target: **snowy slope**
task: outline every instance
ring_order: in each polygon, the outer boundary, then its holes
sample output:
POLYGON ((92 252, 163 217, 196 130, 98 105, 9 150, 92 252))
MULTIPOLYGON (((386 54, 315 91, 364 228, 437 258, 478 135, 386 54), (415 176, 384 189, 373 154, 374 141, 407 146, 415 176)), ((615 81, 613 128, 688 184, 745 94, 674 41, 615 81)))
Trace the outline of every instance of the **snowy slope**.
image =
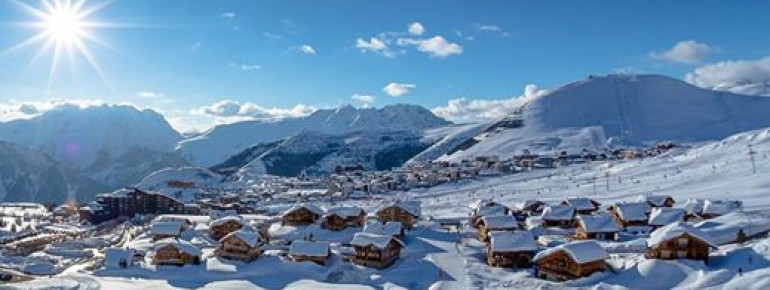
POLYGON ((536 97, 525 104, 522 111, 524 126, 481 137, 481 142, 469 149, 453 155, 448 159, 456 159, 488 154, 511 155, 524 149, 551 153, 556 149, 603 148, 608 145, 640 145, 652 142, 670 140, 685 142, 716 140, 736 133, 770 126, 770 119, 765 116, 770 107, 770 97, 750 96, 702 89, 678 80, 658 75, 610 75, 593 77, 567 85, 544 95, 536 97))
POLYGON ((0 140, 31 147, 44 151, 63 164, 77 170, 81 170, 94 179, 106 185, 117 187, 128 185, 137 181, 142 177, 158 169, 171 165, 179 166, 187 164, 183 160, 168 155, 181 137, 166 121, 163 116, 151 110, 139 110, 131 106, 117 105, 102 105, 88 107, 64 106, 51 110, 30 119, 0 123, 0 140), (135 162, 125 162, 128 158, 135 162), (140 160, 143 164, 137 164, 140 160))
POLYGON ((0 192, 0 201, 49 202, 61 202, 73 199, 83 201, 92 199, 95 194, 107 189, 94 181, 62 165, 43 152, 9 143, 0 142, 0 192))
POLYGON ((313 176, 331 173, 336 166, 350 166, 361 165, 367 170, 383 170, 400 166, 409 159, 431 145, 432 139, 424 137, 424 131, 366 131, 339 135, 305 132, 297 134, 279 142, 258 145, 252 147, 245 152, 236 155, 224 163, 229 164, 242 164, 239 174, 251 176, 261 173, 283 176, 297 176, 303 173, 313 176), (234 158, 247 158, 237 162, 234 158))
POLYGON ((201 188, 219 185, 224 179, 224 177, 208 170, 192 167, 180 167, 176 168, 165 168, 152 173, 139 182, 136 187, 141 189, 156 192, 161 192, 167 195, 189 202, 193 201, 194 194, 201 188), (172 187, 167 184, 171 181, 191 182, 193 186, 185 189, 172 187))
POLYGON ((356 131, 388 129, 389 130, 415 130, 446 125, 448 122, 435 116, 428 110, 419 106, 401 104, 383 107, 379 109, 371 108, 356 108, 349 105, 334 109, 327 109, 319 110, 306 117, 286 119, 274 122, 252 121, 218 126, 202 135, 180 142, 176 149, 186 158, 198 166, 207 167, 223 162, 228 158, 255 144, 272 142, 283 139, 303 131, 327 134, 344 134, 356 131))

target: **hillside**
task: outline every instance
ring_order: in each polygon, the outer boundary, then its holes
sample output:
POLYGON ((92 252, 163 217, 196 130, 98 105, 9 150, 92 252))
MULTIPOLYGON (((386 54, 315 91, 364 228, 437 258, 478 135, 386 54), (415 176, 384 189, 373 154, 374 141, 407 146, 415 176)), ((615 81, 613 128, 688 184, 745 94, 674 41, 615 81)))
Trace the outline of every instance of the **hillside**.
POLYGON ((256 144, 272 142, 285 139, 301 132, 311 132, 332 135, 342 135, 352 132, 374 130, 418 130, 446 125, 447 121, 435 116, 428 110, 420 106, 399 104, 380 108, 356 108, 349 105, 340 107, 336 109, 325 109, 319 110, 308 116, 299 118, 289 118, 274 122, 258 121, 250 121, 218 126, 199 136, 180 142, 177 148, 178 152, 197 166, 210 167, 223 162, 232 156, 256 144))
POLYGON ((770 97, 750 96, 702 89, 678 80, 659 75, 609 75, 593 77, 563 86, 547 94, 534 98, 523 105, 520 115, 524 126, 516 128, 501 128, 475 135, 475 145, 442 158, 449 159, 458 159, 487 154, 510 155, 525 149, 537 152, 551 153, 555 150, 591 148, 599 150, 609 146, 639 146, 659 141, 696 142, 720 139, 736 133, 770 126, 770 120, 765 114, 770 108, 770 97))
POLYGON ((95 194, 107 190, 104 186, 62 165, 43 152, 25 147, 4 142, 0 142, 0 191, 0 201, 47 202, 63 202, 69 200, 87 201, 92 199, 95 194))

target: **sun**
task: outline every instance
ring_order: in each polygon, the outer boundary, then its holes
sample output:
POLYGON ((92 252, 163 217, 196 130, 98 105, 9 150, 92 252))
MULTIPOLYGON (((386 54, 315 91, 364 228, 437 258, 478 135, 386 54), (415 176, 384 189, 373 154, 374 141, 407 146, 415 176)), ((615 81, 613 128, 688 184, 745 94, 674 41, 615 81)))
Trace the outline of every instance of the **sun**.
POLYGON ((60 6, 49 11, 45 17, 43 23, 46 33, 50 40, 61 44, 70 45, 81 40, 84 36, 86 23, 80 14, 70 6, 60 6))
POLYGON ((46 52, 51 54, 51 65, 49 71, 49 89, 56 75, 61 59, 66 55, 71 65, 75 62, 74 58, 80 57, 86 60, 104 82, 111 86, 104 72, 90 50, 89 45, 94 43, 111 48, 97 37, 95 31, 100 28, 111 27, 116 25, 90 20, 91 16, 111 3, 107 1, 103 1, 96 5, 87 6, 86 0, 42 0, 39 8, 17 0, 12 0, 16 5, 33 16, 34 20, 30 22, 21 23, 22 26, 34 28, 37 32, 27 39, 0 53, 0 57, 36 44, 40 46, 32 61, 38 58, 46 52))

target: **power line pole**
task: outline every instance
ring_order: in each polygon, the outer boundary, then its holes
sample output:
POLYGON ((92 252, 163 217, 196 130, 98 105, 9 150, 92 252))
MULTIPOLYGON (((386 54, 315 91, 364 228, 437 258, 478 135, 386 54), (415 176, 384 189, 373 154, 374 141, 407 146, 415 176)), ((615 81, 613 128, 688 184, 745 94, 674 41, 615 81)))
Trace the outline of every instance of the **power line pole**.
POLYGON ((750 160, 752 164, 752 170, 754 174, 756 174, 756 170, 755 157, 754 157, 757 153, 757 152, 753 150, 753 148, 751 144, 748 144, 749 153, 748 151, 748 153, 750 157, 750 160))

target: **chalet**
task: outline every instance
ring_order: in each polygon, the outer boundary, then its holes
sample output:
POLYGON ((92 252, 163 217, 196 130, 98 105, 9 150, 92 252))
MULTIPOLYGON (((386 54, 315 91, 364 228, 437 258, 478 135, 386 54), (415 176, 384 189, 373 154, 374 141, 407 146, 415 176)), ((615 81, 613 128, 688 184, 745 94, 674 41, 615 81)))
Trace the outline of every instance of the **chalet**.
POLYGON ((487 245, 486 250, 487 264, 490 266, 512 268, 521 268, 530 267, 534 253, 537 249, 532 233, 528 231, 520 231, 518 232, 493 232, 489 234, 490 241, 487 245))
POLYGON ((258 257, 261 253, 260 245, 264 243, 264 241, 259 233, 249 230, 241 229, 229 233, 220 240, 220 244, 214 254, 219 257, 229 259, 238 260, 246 262, 250 261, 258 257))
POLYGON ((495 202, 491 200, 478 200, 470 204, 469 207, 471 211, 470 214, 470 226, 476 227, 478 222, 480 218, 484 216, 501 215, 509 215, 513 212, 511 209, 499 203, 495 202))
POLYGON ((575 238, 581 240, 591 239, 600 240, 614 240, 620 229, 613 216, 607 213, 599 213, 594 215, 578 215, 576 225, 575 238))
POLYGON ((383 223, 379 221, 374 221, 367 223, 364 227, 363 232, 371 234, 387 236, 391 236, 399 239, 403 238, 405 234, 404 229, 401 223, 396 221, 383 223))
POLYGON ((547 205, 543 202, 538 200, 525 200, 525 201, 518 203, 516 206, 521 213, 526 216, 531 216, 538 215, 542 214, 542 212, 547 205))
POLYGON ((321 218, 321 227, 334 231, 339 231, 347 227, 360 227, 364 225, 366 214, 360 207, 336 207, 328 210, 321 218))
POLYGON ((702 260, 707 263, 710 248, 718 248, 709 235, 683 222, 678 222, 660 228, 652 232, 647 242, 647 250, 644 256, 651 259, 685 259, 702 260))
POLYGON ((187 241, 181 240, 174 238, 166 238, 156 242, 153 249, 155 254, 152 257, 152 263, 156 265, 174 265, 181 266, 187 264, 199 264, 201 261, 201 250, 187 241))
POLYGON ((667 225, 675 223, 684 221, 685 213, 683 209, 678 208, 658 207, 653 208, 648 221, 648 225, 654 230, 667 225))
POLYGON ((478 222, 477 229, 478 227, 477 236, 479 241, 486 242, 488 241, 488 233, 495 231, 514 231, 521 228, 520 227, 517 220, 513 216, 507 215, 500 215, 496 216, 485 216, 481 218, 478 222))
POLYGON ((282 223, 285 225, 297 226, 300 225, 306 225, 314 223, 317 220, 323 215, 323 211, 315 205, 311 204, 298 204, 285 211, 282 215, 282 223))
POLYGON ((596 211, 600 208, 601 204, 594 200, 586 198, 573 197, 563 201, 562 204, 571 206, 575 208, 577 214, 590 214, 596 211))
POLYGON ((387 236, 364 233, 356 233, 350 243, 354 250, 354 254, 352 258, 352 262, 359 265, 380 269, 387 268, 400 258, 400 253, 404 245, 400 240, 391 236, 387 236))
POLYGON ((157 221, 151 224, 150 233, 154 241, 169 238, 174 238, 179 237, 184 227, 184 223, 181 221, 157 221))
POLYGON ((629 230, 634 230, 638 227, 646 227, 648 219, 649 205, 645 202, 636 202, 632 203, 620 203, 609 206, 608 211, 612 214, 618 224, 628 231, 629 230))
POLYGON ((607 252, 595 241, 580 241, 564 244, 539 252, 533 259, 536 269, 536 276, 542 279, 557 281, 563 281, 587 276, 606 269, 605 260, 608 256, 607 252))
POLYGON ((121 217, 126 217, 131 218, 138 214, 185 214, 187 209, 184 203, 176 199, 160 193, 147 192, 137 188, 126 188, 110 193, 100 194, 96 196, 96 200, 86 207, 80 209, 80 214, 81 220, 96 224, 104 221, 121 217))
POLYGON ((532 168, 534 167, 536 162, 540 155, 525 153, 521 155, 514 155, 512 159, 515 166, 521 168, 532 168))
POLYGON ((411 229, 421 215, 421 204, 417 201, 397 201, 397 202, 386 205, 378 209, 375 214, 378 219, 383 222, 394 221, 401 222, 406 229, 411 229))
POLYGON ((703 208, 701 212, 700 216, 705 219, 709 219, 713 218, 733 212, 740 210, 742 207, 742 202, 738 201, 718 200, 714 200, 708 199, 704 201, 703 208))
POLYGON ((291 243, 288 255, 291 260, 295 262, 302 262, 309 261, 321 265, 325 265, 326 261, 330 255, 330 248, 328 243, 302 240, 296 240, 291 243))
POLYGON ((650 207, 671 207, 675 204, 675 200, 671 196, 665 195, 642 195, 637 198, 637 202, 644 202, 648 203, 650 207))
POLYGON ((230 233, 240 229, 244 226, 243 220, 238 216, 227 216, 211 221, 209 224, 209 235, 213 238, 218 240, 230 233))
POLYGON ((567 205, 558 205, 554 206, 549 206, 545 207, 541 215, 542 223, 544 227, 553 227, 570 228, 574 225, 575 209, 574 207, 567 205))

